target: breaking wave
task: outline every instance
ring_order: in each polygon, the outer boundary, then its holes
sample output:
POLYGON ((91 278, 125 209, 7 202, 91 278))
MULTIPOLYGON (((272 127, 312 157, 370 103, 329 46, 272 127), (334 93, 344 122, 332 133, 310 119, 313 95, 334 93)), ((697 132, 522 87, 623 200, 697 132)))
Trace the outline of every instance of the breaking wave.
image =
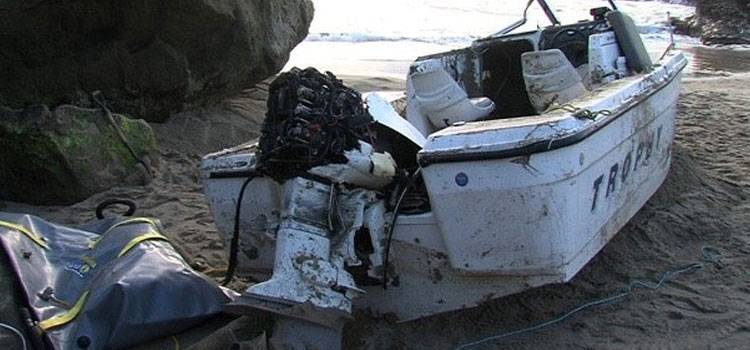
POLYGON ((305 40, 311 42, 351 42, 355 43, 368 42, 385 42, 408 41, 439 44, 465 44, 482 37, 476 35, 454 36, 416 36, 394 35, 382 35, 351 32, 353 33, 310 33, 305 40))
MULTIPOLYGON (((364 4, 347 0, 314 0, 316 13, 306 42, 348 42, 352 43, 375 42, 394 42, 399 41, 451 45, 467 45, 476 39, 487 36, 518 20, 527 0, 511 0, 503 2, 486 0, 456 2, 451 0, 382 0, 378 3, 364 4)), ((618 1, 618 6, 633 17, 646 41, 670 41, 670 30, 666 23, 668 15, 683 18, 695 13, 695 7, 651 1, 618 1)), ((554 8, 559 19, 564 23, 572 23, 589 17, 588 10, 593 7, 607 6, 607 1, 591 0, 549 0, 550 5, 554 8)), ((529 10, 528 22, 516 32, 533 30, 539 26, 545 26, 548 22, 541 10, 535 4, 529 10)))

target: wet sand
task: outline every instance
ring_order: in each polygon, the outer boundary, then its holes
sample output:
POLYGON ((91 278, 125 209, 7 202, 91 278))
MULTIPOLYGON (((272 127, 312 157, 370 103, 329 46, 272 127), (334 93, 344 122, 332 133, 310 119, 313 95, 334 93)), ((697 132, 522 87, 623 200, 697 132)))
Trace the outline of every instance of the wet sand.
POLYGON ((684 50, 690 61, 690 66, 687 73, 692 76, 701 77, 722 75, 726 76, 729 73, 737 73, 750 72, 750 49, 715 48, 702 46, 686 46, 684 50))
MULTIPOLYGON (((673 164, 665 185, 607 246, 568 284, 547 286, 489 302, 481 307, 444 314, 403 324, 394 324, 359 311, 345 331, 345 349, 445 349, 495 334, 535 325, 561 315, 583 303, 622 291, 631 279, 656 280, 664 270, 678 268, 700 260, 702 246, 710 246, 725 254, 724 266, 708 266, 671 283, 668 287, 653 293, 639 291, 621 301, 577 314, 559 326, 475 347, 479 349, 634 349, 740 349, 750 343, 750 197, 750 105, 749 74, 743 72, 750 70, 750 52, 695 48, 689 52, 693 58, 692 69, 684 79, 679 111, 673 164)), ((59 223, 77 224, 93 219, 95 206, 107 197, 131 198, 140 206, 137 215, 160 217, 172 242, 193 267, 202 271, 221 271, 226 264, 222 243, 203 194, 197 169, 201 155, 257 137, 265 108, 267 85, 261 84, 217 106, 178 114, 165 124, 153 125, 158 136, 161 162, 157 178, 147 186, 118 186, 72 206, 48 207, 0 202, 0 210, 31 213, 59 223)), ((403 78, 355 74, 343 78, 347 83, 363 90, 403 90, 403 78)), ((237 281, 232 286, 240 290, 245 283, 237 281)))

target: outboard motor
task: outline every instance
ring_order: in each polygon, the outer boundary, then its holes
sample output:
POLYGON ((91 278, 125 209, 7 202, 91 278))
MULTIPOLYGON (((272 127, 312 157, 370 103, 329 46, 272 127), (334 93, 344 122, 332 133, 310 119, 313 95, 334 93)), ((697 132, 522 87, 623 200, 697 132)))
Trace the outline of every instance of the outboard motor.
POLYGON ((313 68, 302 70, 294 68, 289 72, 282 74, 270 85, 267 113, 259 146, 259 161, 255 170, 280 184, 280 220, 275 235, 276 243, 272 278, 252 286, 229 308, 270 312, 278 317, 271 343, 278 348, 291 349, 319 348, 324 349, 340 348, 342 326, 351 317, 352 299, 363 292, 348 269, 368 263, 366 274, 375 279, 382 275, 382 253, 386 227, 386 207, 383 189, 391 185, 396 174, 396 163, 388 153, 376 151, 373 145, 376 136, 371 126, 373 119, 367 112, 359 93, 345 86, 331 73, 322 74, 313 68), (364 230, 368 232, 370 251, 365 255, 355 250, 355 237, 364 230))

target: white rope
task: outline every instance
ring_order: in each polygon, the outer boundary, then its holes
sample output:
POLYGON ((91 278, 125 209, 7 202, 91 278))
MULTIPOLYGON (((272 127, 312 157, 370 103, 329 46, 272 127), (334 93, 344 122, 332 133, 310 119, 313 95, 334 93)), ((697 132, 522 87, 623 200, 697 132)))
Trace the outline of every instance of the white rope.
POLYGON ((5 328, 13 332, 21 339, 22 345, 23 350, 27 350, 26 340, 22 333, 17 329, 7 324, 0 322, 0 327, 5 328))

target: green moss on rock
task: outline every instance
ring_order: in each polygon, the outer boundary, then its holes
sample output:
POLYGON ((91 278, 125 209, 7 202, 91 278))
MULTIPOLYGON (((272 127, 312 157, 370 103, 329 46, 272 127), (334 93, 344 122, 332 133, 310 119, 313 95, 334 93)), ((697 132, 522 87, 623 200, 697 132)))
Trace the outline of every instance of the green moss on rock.
MULTIPOLYGON (((0 110, 0 152, 6 164, 0 171, 0 198, 35 204, 69 204, 86 198, 96 193, 120 184, 132 184, 141 182, 135 167, 138 161, 129 151, 101 110, 80 108, 72 106, 60 106, 54 112, 37 106, 21 111, 0 110)), ((155 157, 156 138, 149 125, 142 120, 136 120, 117 115, 113 116, 139 157, 155 157)))

